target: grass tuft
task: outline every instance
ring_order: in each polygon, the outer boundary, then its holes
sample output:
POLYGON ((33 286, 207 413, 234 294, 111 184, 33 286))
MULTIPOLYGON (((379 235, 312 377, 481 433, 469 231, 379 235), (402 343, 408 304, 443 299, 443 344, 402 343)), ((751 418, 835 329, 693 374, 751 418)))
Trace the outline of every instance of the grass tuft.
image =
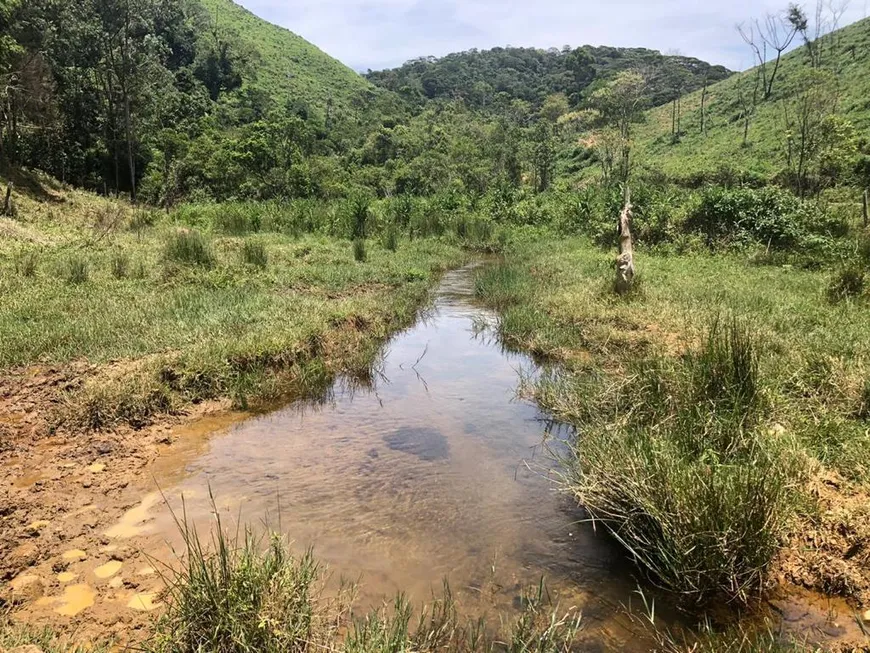
POLYGON ((126 278, 128 275, 130 264, 130 258, 128 254, 124 252, 120 252, 113 255, 111 261, 111 272, 113 277, 120 280, 126 278))
POLYGON ((243 260, 246 264, 254 266, 261 269, 265 269, 268 265, 269 258, 266 246, 261 242, 248 240, 244 243, 243 252, 243 260))
POLYGON ((213 267, 215 263, 215 257, 210 245, 203 235, 196 231, 190 230, 180 230, 171 235, 165 246, 164 252, 166 260, 185 265, 207 268, 213 267))
POLYGON ((74 254, 69 256, 63 265, 61 273, 66 282, 71 285, 78 285, 88 282, 90 270, 88 260, 79 255, 74 254))
POLYGON ((28 250, 21 253, 16 256, 14 264, 15 270, 17 274, 25 278, 31 278, 35 276, 37 271, 39 258, 37 252, 32 250, 28 250))
POLYGON ((836 272, 831 280, 828 290, 828 295, 831 301, 835 303, 841 301, 858 298, 864 293, 867 283, 867 274, 865 265, 861 263, 851 263, 842 267, 836 272))
POLYGON ((582 616, 573 609, 561 614, 549 605, 543 583, 523 597, 523 608, 518 620, 493 641, 483 620, 460 623, 456 603, 447 583, 429 607, 423 607, 415 621, 412 607, 404 595, 398 595, 390 606, 354 619, 349 610, 353 591, 343 585, 336 598, 328 601, 323 594, 326 572, 309 551, 300 556, 294 555, 281 535, 255 536, 249 529, 230 537, 222 526, 218 510, 210 540, 205 543, 183 515, 177 522, 185 543, 185 553, 167 575, 166 609, 144 647, 150 653, 192 653, 196 651, 255 652, 259 653, 331 651, 338 653, 399 653, 403 651, 474 653, 490 653, 497 648, 514 653, 566 653, 576 646, 582 616))
POLYGON ((356 238, 353 242, 353 253, 355 261, 360 262, 366 262, 367 258, 367 254, 366 243, 363 238, 356 238))

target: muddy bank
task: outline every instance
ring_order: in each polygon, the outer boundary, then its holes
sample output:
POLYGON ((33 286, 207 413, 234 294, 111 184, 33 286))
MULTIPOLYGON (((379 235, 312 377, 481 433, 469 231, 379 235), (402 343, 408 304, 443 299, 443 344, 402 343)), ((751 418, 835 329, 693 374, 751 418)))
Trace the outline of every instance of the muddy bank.
POLYGON ((127 427, 94 434, 52 427, 52 417, 65 400, 66 394, 96 372, 91 366, 76 364, 63 369, 38 367, 17 370, 0 377, 0 573, 4 588, 0 597, 6 607, 13 607, 16 620, 73 628, 83 640, 106 636, 126 639, 147 625, 163 584, 151 561, 141 550, 135 538, 125 538, 116 529, 124 514, 140 503, 144 486, 154 487, 150 467, 164 453, 184 439, 184 425, 194 423, 210 415, 232 420, 243 416, 227 412, 229 402, 212 402, 190 407, 183 416, 164 417, 140 431, 127 427))

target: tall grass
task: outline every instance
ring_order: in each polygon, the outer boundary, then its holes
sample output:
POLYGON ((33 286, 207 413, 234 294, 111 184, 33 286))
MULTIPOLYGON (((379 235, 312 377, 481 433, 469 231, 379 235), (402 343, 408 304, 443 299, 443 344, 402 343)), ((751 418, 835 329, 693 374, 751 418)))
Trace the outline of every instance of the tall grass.
POLYGON ((90 265, 87 259, 80 255, 76 254, 72 254, 67 257, 62 266, 61 271, 62 276, 69 285, 79 285, 87 282, 90 274, 90 265))
POLYGON ((267 250, 265 246, 262 242, 254 241, 245 241, 242 253, 244 263, 263 269, 268 266, 269 259, 267 250))
POLYGON ((112 256, 110 264, 112 276, 116 279, 125 279, 128 275, 130 264, 130 256, 125 252, 117 252, 112 256))
POLYGON ((27 278, 31 278, 36 275, 39 259, 37 252, 32 250, 28 250, 20 253, 15 257, 14 266, 16 273, 21 276, 27 278))
POLYGON ((788 438, 771 435, 753 419, 760 403, 756 346, 746 327, 734 322, 725 325, 717 319, 712 323, 701 347, 680 361, 650 360, 632 365, 621 383, 542 378, 537 389, 539 398, 558 413, 574 416, 581 430, 567 465, 566 484, 595 521, 603 525, 653 581, 698 603, 720 596, 743 601, 763 590, 767 572, 796 505, 795 484, 801 470, 788 438))
POLYGON ((205 651, 221 653, 305 651, 328 642, 330 633, 322 620, 322 609, 318 604, 318 584, 321 580, 321 569, 310 553, 297 557, 290 552, 281 536, 272 535, 265 544, 248 529, 232 538, 224 531, 219 516, 209 546, 204 544, 193 528, 185 521, 178 522, 187 548, 181 567, 173 573, 169 583, 166 612, 157 623, 153 637, 145 644, 149 651, 165 653, 205 651))
POLYGON ((371 203, 369 197, 359 194, 349 200, 349 209, 351 221, 351 239, 356 240, 365 239, 368 235, 368 223, 371 216, 371 203))
POLYGON ((349 653, 399 653, 404 651, 474 653, 489 653, 495 649, 516 653, 567 653, 576 645, 582 616, 574 609, 561 613, 549 605, 543 583, 523 596, 521 613, 514 623, 494 630, 481 620, 464 620, 458 615, 457 605, 446 581, 441 596, 420 610, 416 620, 410 602, 400 593, 389 608, 375 610, 355 619, 351 612, 352 588, 343 587, 335 598, 327 599, 323 592, 326 571, 309 552, 299 556, 292 554, 282 536, 256 537, 249 529, 228 536, 215 510, 216 520, 210 539, 205 542, 183 516, 177 522, 186 546, 178 565, 167 572, 166 609, 143 648, 151 653, 191 653, 205 651, 217 653, 259 653, 331 651, 349 653))
POLYGON ((362 238, 356 238, 353 242, 353 253, 355 261, 360 262, 366 262, 368 255, 367 256, 366 241, 362 238))
POLYGON ((165 245, 164 254, 166 260, 184 265, 211 268, 215 263, 215 256, 209 243, 201 233, 193 230, 181 230, 172 234, 165 245))

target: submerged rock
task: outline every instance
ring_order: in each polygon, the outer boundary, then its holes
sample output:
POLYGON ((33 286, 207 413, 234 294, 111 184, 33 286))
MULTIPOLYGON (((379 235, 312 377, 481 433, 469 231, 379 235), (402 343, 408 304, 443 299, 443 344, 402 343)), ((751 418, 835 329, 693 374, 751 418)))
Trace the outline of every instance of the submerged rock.
POLYGON ((429 427, 402 427, 384 436, 384 441, 390 449, 414 455, 423 460, 430 461, 445 460, 449 458, 449 446, 447 438, 439 430, 429 427))

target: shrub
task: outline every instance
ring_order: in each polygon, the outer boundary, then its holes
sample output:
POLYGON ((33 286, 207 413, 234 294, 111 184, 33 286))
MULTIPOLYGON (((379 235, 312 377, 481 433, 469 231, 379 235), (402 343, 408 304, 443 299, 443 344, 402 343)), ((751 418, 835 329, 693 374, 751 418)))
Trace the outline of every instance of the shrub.
POLYGON ((775 187, 768 187, 760 189, 740 188, 730 189, 718 187, 704 190, 699 205, 688 219, 687 227, 704 235, 709 245, 745 245, 757 243, 772 249, 790 249, 804 244, 812 234, 823 239, 812 243, 817 247, 826 245, 826 240, 843 233, 844 226, 827 218, 816 205, 802 201, 788 191, 775 187))
POLYGON ((268 253, 264 244, 256 241, 245 241, 243 249, 243 259, 245 263, 259 268, 264 269, 268 266, 268 253))
POLYGON ((123 252, 118 252, 113 255, 110 264, 111 272, 113 277, 120 280, 127 277, 129 268, 130 260, 129 255, 123 252))
POLYGON ((209 243, 199 232, 192 230, 182 230, 176 232, 169 238, 164 251, 166 260, 186 265, 210 268, 215 265, 215 257, 209 243))
POLYGON ((364 239, 360 238, 356 238, 353 242, 353 251, 354 259, 358 262, 365 262, 367 258, 366 244, 364 239))

